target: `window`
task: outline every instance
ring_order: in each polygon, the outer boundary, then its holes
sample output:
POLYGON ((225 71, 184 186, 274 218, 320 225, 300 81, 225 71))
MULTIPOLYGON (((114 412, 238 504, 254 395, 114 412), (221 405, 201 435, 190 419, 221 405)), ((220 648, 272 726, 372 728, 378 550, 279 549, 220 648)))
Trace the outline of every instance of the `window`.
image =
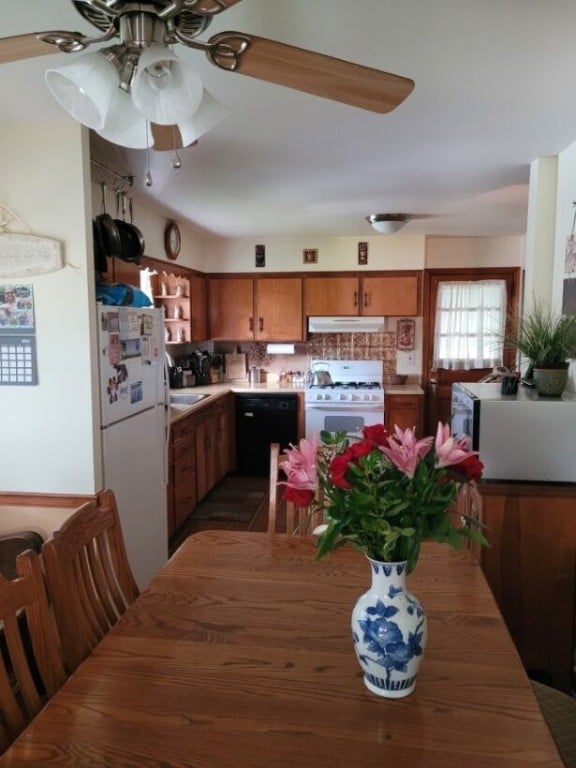
POLYGON ((434 368, 459 369, 487 368, 502 365, 503 347, 503 339, 506 317, 506 280, 482 280, 471 282, 442 282, 438 284, 434 346, 434 368))

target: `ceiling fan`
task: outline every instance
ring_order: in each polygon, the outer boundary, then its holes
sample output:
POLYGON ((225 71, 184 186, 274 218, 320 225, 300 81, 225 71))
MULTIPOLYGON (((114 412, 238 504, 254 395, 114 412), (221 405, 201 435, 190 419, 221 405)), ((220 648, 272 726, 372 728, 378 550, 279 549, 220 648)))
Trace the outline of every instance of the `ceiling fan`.
MULTIPOLYGON (((80 52, 92 45, 120 40, 107 48, 100 48, 90 63, 91 74, 103 58, 111 63, 123 97, 130 96, 135 102, 137 92, 146 91, 140 100, 150 103, 163 78, 175 74, 186 81, 196 77, 194 98, 179 98, 180 109, 184 104, 193 111, 207 101, 216 102, 202 87, 198 76, 190 74, 187 66, 178 63, 175 54, 167 47, 178 43, 204 52, 212 64, 224 70, 242 74, 378 113, 386 113, 398 106, 413 90, 415 84, 411 79, 253 35, 236 32, 221 32, 204 41, 197 39, 209 26, 216 15, 237 4, 240 0, 151 0, 136 2, 129 0, 71 0, 74 8, 101 33, 91 38, 81 33, 57 30, 31 33, 0 39, 0 64, 54 53, 54 47, 65 53, 80 52), (149 81, 143 85, 143 70, 149 81)), ((154 150, 174 150, 195 143, 199 134, 196 128, 187 133, 173 113, 165 116, 152 109, 151 115, 146 115, 147 141, 154 150)), ((94 126, 77 116, 78 121, 94 126)), ((48 87, 54 92, 47 74, 48 87)), ((104 129, 101 135, 108 138, 104 129)))

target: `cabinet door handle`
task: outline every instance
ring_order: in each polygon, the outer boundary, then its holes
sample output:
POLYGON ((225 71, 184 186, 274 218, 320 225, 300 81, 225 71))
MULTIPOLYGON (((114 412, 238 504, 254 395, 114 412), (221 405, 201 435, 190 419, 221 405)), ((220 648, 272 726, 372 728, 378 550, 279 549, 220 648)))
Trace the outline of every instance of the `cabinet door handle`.
POLYGON ((254 321, 253 317, 250 317, 249 320, 249 330, 252 331, 254 330, 254 321))
POLYGON ((354 291, 354 299, 353 306, 356 307, 358 306, 358 295, 357 291, 354 291))
POLYGON ((263 317, 260 317, 259 320, 259 331, 263 331, 264 329, 264 324, 263 317))
POLYGON ((364 307, 368 307, 369 305, 369 296, 368 292, 364 292, 364 307))

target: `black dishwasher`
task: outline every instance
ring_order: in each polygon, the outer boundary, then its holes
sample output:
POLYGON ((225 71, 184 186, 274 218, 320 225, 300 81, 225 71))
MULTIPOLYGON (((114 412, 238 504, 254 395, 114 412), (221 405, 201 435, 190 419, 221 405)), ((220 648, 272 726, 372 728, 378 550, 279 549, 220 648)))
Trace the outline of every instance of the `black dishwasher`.
POLYGON ((270 458, 270 443, 277 442, 283 450, 291 443, 297 444, 297 394, 244 394, 240 393, 235 395, 236 446, 236 472, 241 475, 265 476, 269 474, 270 458))

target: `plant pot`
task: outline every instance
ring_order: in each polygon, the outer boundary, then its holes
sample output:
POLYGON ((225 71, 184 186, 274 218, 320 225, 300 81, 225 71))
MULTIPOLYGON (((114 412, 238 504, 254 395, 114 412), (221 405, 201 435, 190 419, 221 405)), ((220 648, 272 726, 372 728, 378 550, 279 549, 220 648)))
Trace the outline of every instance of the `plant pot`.
POLYGON ((562 395, 567 384, 568 372, 568 363, 562 368, 541 368, 533 367, 533 373, 534 385, 539 396, 550 397, 558 397, 562 395))
POLYGON ((372 575, 372 584, 370 589, 357 600, 352 613, 352 632, 355 652, 364 675, 364 685, 374 694, 388 698, 402 698, 412 693, 416 684, 416 677, 422 660, 427 638, 427 620, 424 610, 416 598, 406 590, 406 562, 386 563, 370 560, 372 575))

